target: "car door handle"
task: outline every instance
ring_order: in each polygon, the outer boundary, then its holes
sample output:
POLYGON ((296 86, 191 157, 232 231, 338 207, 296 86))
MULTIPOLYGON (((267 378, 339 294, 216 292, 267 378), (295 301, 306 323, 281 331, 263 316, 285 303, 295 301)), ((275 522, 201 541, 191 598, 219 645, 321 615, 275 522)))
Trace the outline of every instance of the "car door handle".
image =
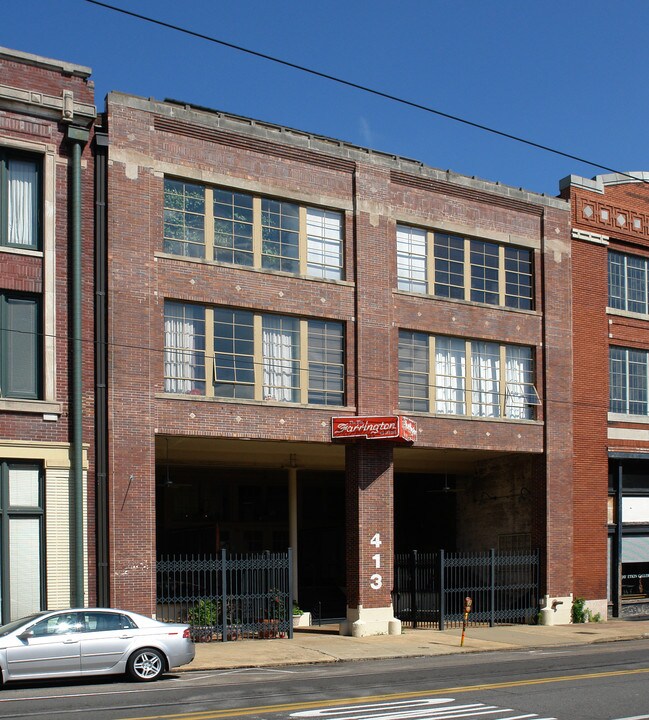
POLYGON ((67 639, 62 642, 65 644, 72 644, 79 643, 79 641, 78 639, 74 639, 70 638, 72 639, 67 639))
POLYGON ((134 636, 131 634, 123 634, 119 636, 121 640, 122 639, 126 639, 131 638, 134 636))

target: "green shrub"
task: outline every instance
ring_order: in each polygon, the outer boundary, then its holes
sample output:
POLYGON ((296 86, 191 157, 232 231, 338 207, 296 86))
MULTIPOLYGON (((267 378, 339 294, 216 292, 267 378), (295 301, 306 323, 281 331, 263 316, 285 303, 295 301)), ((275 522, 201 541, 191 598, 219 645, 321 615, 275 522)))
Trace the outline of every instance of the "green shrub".
POLYGON ((584 598, 575 598, 572 607, 572 619, 573 623, 578 623, 593 622, 598 623, 602 621, 601 613, 593 613, 590 609, 586 607, 586 602, 584 598))
POLYGON ((215 626, 220 623, 220 603, 207 599, 209 600, 201 600, 189 610, 188 616, 190 625, 195 626, 215 626))
POLYGON ((584 598, 576 598, 573 600, 572 611, 572 619, 573 623, 585 623, 588 616, 588 611, 585 606, 586 602, 584 598))

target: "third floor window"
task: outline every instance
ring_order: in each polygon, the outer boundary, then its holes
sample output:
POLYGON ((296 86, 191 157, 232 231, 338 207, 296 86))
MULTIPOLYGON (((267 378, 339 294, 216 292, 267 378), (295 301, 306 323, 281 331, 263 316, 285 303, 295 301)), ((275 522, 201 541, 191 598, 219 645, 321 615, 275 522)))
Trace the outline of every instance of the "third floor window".
POLYGON ((646 350, 611 346, 609 350, 609 374, 610 412, 628 415, 649 415, 649 354, 646 350))
POLYGON ((40 207, 41 185, 41 161, 32 155, 0 149, 0 245, 33 250, 40 249, 40 207))
POLYGON ((166 178, 164 185, 164 251, 175 255, 205 259, 225 264, 340 281, 343 276, 343 222, 341 212, 306 206, 288 201, 255 195, 224 188, 212 187, 166 178))
POLYGON ((609 250, 608 257, 608 307, 643 314, 649 314, 648 299, 649 295, 648 288, 648 260, 644 257, 629 255, 609 250))
POLYGON ((533 255, 532 250, 449 234, 433 232, 407 225, 397 225, 397 262, 398 288, 405 291, 432 295, 443 298, 456 299, 528 310, 533 308, 533 255))

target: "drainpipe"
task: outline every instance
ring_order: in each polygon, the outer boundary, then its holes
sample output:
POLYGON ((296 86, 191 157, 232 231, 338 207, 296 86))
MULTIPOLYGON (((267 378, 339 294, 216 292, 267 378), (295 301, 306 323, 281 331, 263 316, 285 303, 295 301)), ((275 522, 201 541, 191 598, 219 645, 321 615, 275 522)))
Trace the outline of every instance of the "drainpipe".
POLYGON ((108 527, 108 448, 107 411, 107 273, 106 269, 107 257, 106 252, 107 218, 106 214, 107 202, 106 172, 108 148, 108 133, 96 131, 94 135, 95 187, 95 364, 95 451, 96 541, 97 605, 101 607, 110 607, 108 527))
POLYGON ((83 455, 82 350, 81 229, 81 158, 82 148, 89 140, 89 131, 78 127, 67 126, 67 139, 72 142, 72 153, 70 209, 71 240, 70 311, 71 337, 71 376, 70 403, 72 419, 72 465, 71 469, 72 519, 71 528, 73 542, 71 596, 73 607, 83 607, 85 603, 83 496, 83 455))

